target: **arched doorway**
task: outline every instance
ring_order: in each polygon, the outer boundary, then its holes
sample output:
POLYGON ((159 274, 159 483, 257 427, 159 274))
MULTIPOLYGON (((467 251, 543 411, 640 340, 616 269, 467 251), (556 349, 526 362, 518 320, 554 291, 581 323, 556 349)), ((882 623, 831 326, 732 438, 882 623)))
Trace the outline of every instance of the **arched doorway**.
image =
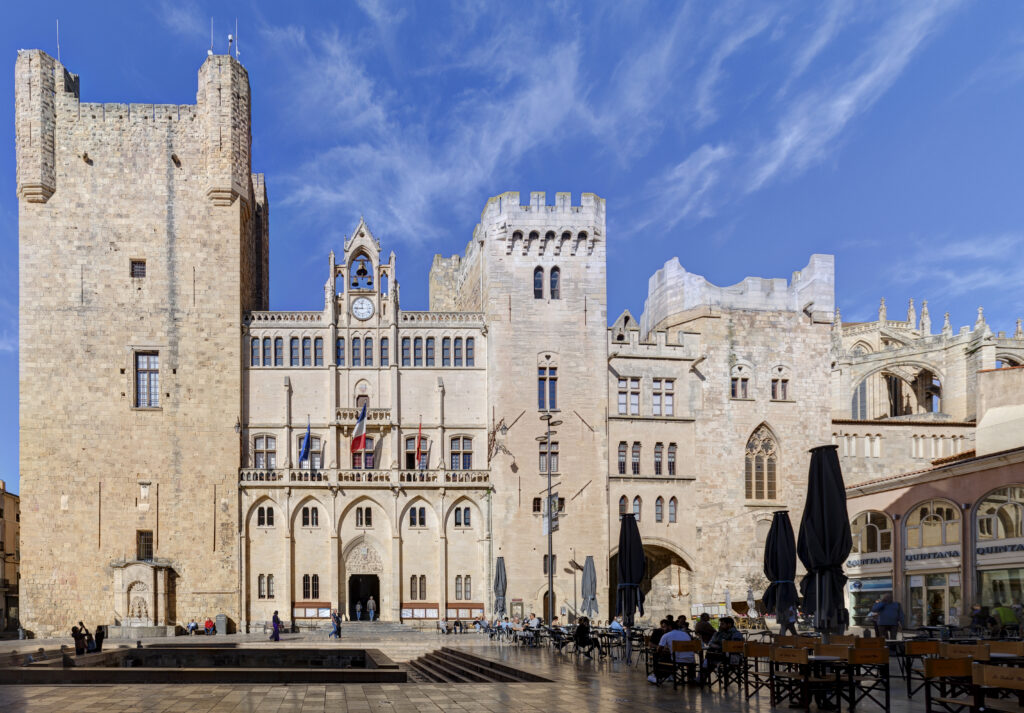
POLYGON ((374 600, 377 620, 384 617, 386 602, 382 601, 381 578, 384 572, 382 559, 376 547, 366 538, 359 538, 346 549, 342 581, 346 583, 346 610, 351 621, 356 619, 356 603, 362 604, 362 620, 368 620, 368 602, 371 595, 374 600))
MULTIPOLYGON (((688 563, 677 553, 664 546, 645 544, 644 549, 647 565, 641 584, 641 589, 645 596, 644 604, 645 614, 644 619, 656 622, 668 614, 676 616, 683 614, 689 615, 691 600, 692 570, 688 563)), ((609 581, 609 618, 614 615, 616 608, 616 599, 618 584, 618 553, 610 558, 609 581)))
POLYGON ((349 619, 354 621, 361 617, 361 620, 369 620, 369 610, 368 603, 371 596, 375 604, 375 619, 380 617, 380 581, 378 576, 374 574, 354 574, 349 577, 348 588, 348 599, 349 619), (357 612, 357 603, 361 605, 361 614, 357 612))

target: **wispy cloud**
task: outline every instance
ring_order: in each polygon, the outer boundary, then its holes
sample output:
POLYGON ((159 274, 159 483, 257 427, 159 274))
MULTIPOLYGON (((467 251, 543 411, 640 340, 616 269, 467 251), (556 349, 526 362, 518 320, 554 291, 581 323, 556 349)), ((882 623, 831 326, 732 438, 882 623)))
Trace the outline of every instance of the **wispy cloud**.
POLYGON ((169 30, 180 35, 192 37, 206 37, 209 32, 209 18, 203 16, 198 6, 193 2, 186 0, 175 2, 168 0, 161 0, 156 11, 158 20, 169 30))
POLYGON ((696 84, 695 108, 698 128, 703 128, 713 123, 718 117, 718 112, 714 102, 717 90, 724 73, 723 65, 730 57, 738 52, 746 43, 759 35, 767 29, 772 18, 770 13, 763 12, 750 19, 739 28, 726 34, 713 52, 707 65, 696 84))
POLYGON ((709 191, 719 182, 721 164, 730 158, 734 152, 727 146, 713 146, 704 144, 681 162, 669 168, 649 184, 649 197, 646 213, 634 229, 640 230, 656 222, 664 229, 672 229, 686 218, 693 216, 705 217, 713 212, 713 207, 709 202, 709 191))
POLYGON ((841 0, 832 0, 826 4, 820 21, 806 42, 801 45, 793 62, 792 70, 782 89, 782 94, 797 79, 804 74, 813 62, 837 36, 845 21, 851 13, 851 5, 841 0))

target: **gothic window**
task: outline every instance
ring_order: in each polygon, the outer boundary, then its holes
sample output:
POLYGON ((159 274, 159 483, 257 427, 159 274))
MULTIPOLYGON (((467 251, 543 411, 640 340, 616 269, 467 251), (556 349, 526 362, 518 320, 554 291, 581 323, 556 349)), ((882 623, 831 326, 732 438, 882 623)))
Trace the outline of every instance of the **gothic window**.
POLYGON ((655 521, 659 523, 663 521, 663 517, 664 501, 662 497, 658 496, 655 503, 655 521))
POLYGON ((979 540, 1018 538, 1024 537, 1024 486, 1015 485, 996 490, 987 495, 978 507, 977 514, 977 528, 979 540))
POLYGON ((420 436, 419 451, 419 461, 417 464, 417 449, 416 436, 412 436, 405 439, 406 470, 423 470, 427 469, 428 450, 427 446, 428 442, 426 436, 420 436))
POLYGON ((463 594, 463 598, 467 601, 471 599, 471 575, 465 575, 464 579, 463 594))
POLYGON ((159 408, 159 356, 157 352, 145 353, 135 353, 135 407, 140 408, 159 408))
POLYGON ((656 444, 654 452, 654 469, 655 475, 662 475, 663 444, 659 442, 656 444))
POLYGON ((258 599, 266 599, 266 579, 265 575, 261 574, 258 577, 258 599))
POLYGON ((852 552, 862 554, 888 551, 892 551, 892 528, 888 516, 881 512, 875 511, 867 511, 856 516, 852 521, 851 528, 853 545, 852 552))
POLYGON ((314 341, 314 366, 323 366, 323 338, 317 337, 314 341))
POLYGON ((550 299, 560 299, 560 269, 557 267, 553 267, 550 272, 550 299))
POLYGON ((773 378, 771 381, 771 399, 775 401, 785 401, 789 400, 789 380, 786 378, 773 378))
POLYGON ((283 355, 283 338, 277 337, 274 341, 274 366, 284 366, 283 355))
POLYGON ((296 336, 290 339, 290 366, 299 366, 299 340, 296 336))
POLYGON ((389 367, 389 339, 383 336, 380 340, 380 365, 383 367, 389 367))
POLYGON ((462 508, 463 514, 463 527, 471 527, 471 520, 470 509, 467 505, 462 508))
POLYGON ((302 580, 302 584, 303 600, 309 600, 311 595, 311 583, 309 574, 304 574, 302 580))
POLYGON ((451 365, 450 361, 451 345, 451 338, 445 337, 442 341, 442 366, 447 367, 451 365))
POLYGON ((457 436, 450 439, 450 458, 452 470, 468 470, 472 469, 472 439, 469 437, 461 437, 457 436))
POLYGON ((454 521, 456 527, 462 527, 462 515, 461 508, 456 508, 454 514, 454 521))
POLYGON ((411 339, 407 337, 402 338, 401 347, 402 351, 401 362, 402 366, 411 366, 411 361, 410 355, 411 349, 411 339))
POLYGON ((301 512, 302 526, 306 527, 310 526, 310 511, 309 507, 303 507, 301 512))
POLYGON ((471 367, 475 365, 475 339, 469 336, 466 340, 466 360, 465 364, 467 367, 471 367))
POLYGON ((745 463, 745 497, 749 500, 775 500, 777 496, 777 447, 773 436, 766 426, 761 425, 752 435, 748 441, 746 448, 745 463))
POLYGON ((361 528, 372 528, 372 508, 368 506, 366 507, 356 507, 356 527, 361 528))
POLYGON ((409 510, 410 518, 409 527, 426 527, 426 512, 425 507, 414 507, 409 510))
POLYGON ((670 498, 669 505, 669 523, 675 523, 677 520, 677 500, 674 496, 670 498))
POLYGON ((274 587, 274 574, 267 575, 267 598, 271 599, 275 598, 274 587))
POLYGON ((641 514, 642 502, 640 496, 635 496, 633 500, 633 513, 635 518, 638 523, 641 518, 641 514))
POLYGON ((454 340, 454 355, 453 366, 460 367, 463 365, 462 352, 463 341, 461 337, 456 337, 454 340))
POLYGON ((360 507, 356 507, 356 527, 358 528, 364 526, 363 509, 360 507))
POLYGON ((419 593, 421 601, 427 599, 427 580, 425 575, 420 575, 419 580, 419 593))
POLYGON ((311 342, 310 338, 307 337, 302 339, 302 366, 312 366, 311 342))
POLYGON ((640 442, 634 442, 632 446, 631 459, 631 473, 634 475, 639 475, 640 471, 641 447, 640 442))
POLYGON ((358 470, 373 470, 375 466, 374 441, 373 437, 367 436, 365 448, 352 453, 352 468, 358 470))
POLYGON ((272 366, 272 354, 271 339, 267 337, 263 339, 263 366, 272 366))
POLYGON ((620 497, 619 504, 619 515, 620 519, 626 514, 628 505, 628 501, 625 495, 620 497))
MULTIPOLYGON (((322 467, 322 443, 320 437, 311 435, 310 440, 308 458, 300 460, 298 468, 302 469, 318 469, 322 467)), ((297 445, 297 454, 302 455, 302 445, 306 435, 298 436, 297 445)))
POLYGON ((373 366, 373 339, 367 336, 364 340, 364 366, 373 366))
POLYGON ((410 600, 418 600, 418 575, 410 575, 410 600))
POLYGON ((455 577, 455 600, 461 600, 463 595, 462 578, 461 574, 455 577))
POLYGON ((743 365, 735 365, 731 371, 730 396, 734 399, 749 399, 750 389, 749 383, 750 379, 750 372, 749 368, 743 365))
POLYGON ((628 444, 624 441, 620 441, 618 448, 618 474, 623 475, 626 473, 626 467, 628 444))
POLYGON ((311 578, 311 595, 312 599, 319 599, 320 594, 319 589, 319 577, 317 574, 313 574, 311 578))
POLYGON ((428 337, 426 340, 426 357, 425 365, 429 367, 435 366, 435 337, 428 337))
POLYGON ((361 366, 362 348, 361 338, 355 337, 351 339, 352 343, 351 366, 356 367, 361 366))
POLYGON ((265 513, 266 507, 260 506, 257 511, 257 526, 266 526, 265 513))
POLYGON ((318 508, 313 506, 310 510, 310 527, 319 527, 318 516, 318 508))
POLYGON ((558 459, 559 447, 558 442, 554 441, 544 442, 539 444, 539 455, 540 473, 542 474, 558 472, 558 459), (550 470, 545 469, 545 457, 549 458, 549 462, 550 470))
POLYGON ((557 369, 554 367, 547 368, 543 367, 538 367, 538 410, 557 410, 557 369))
POLYGON ((544 272, 542 267, 539 266, 534 269, 534 277, 533 290, 535 299, 543 299, 543 290, 544 272))
POLYGON ((274 507, 266 507, 266 527, 274 527, 274 507))
POLYGON ((336 364, 339 366, 345 366, 346 358, 345 360, 346 352, 345 338, 339 337, 336 341, 336 364))
POLYGON ((960 540, 960 510, 954 503, 943 500, 930 500, 917 506, 905 517, 906 548, 915 548, 959 544, 960 540))
POLYGON ((677 448, 675 443, 670 443, 668 449, 667 457, 668 475, 671 476, 676 476, 676 454, 677 448))
POLYGON ((272 436, 257 435, 254 440, 253 462, 254 468, 276 468, 276 438, 272 436))
POLYGON ((251 338, 251 351, 250 366, 260 366, 260 338, 251 338))
POLYGON ((421 337, 418 337, 414 339, 413 355, 414 353, 414 366, 423 366, 423 341, 421 337))

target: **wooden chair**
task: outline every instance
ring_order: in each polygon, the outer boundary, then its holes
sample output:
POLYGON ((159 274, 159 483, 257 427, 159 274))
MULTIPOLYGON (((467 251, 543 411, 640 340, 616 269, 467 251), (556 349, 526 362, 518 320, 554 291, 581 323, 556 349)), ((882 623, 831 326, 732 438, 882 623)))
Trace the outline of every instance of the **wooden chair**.
POLYGON ((843 661, 847 661, 851 650, 850 646, 838 644, 822 644, 818 643, 813 648, 813 653, 818 656, 832 656, 837 657, 843 661))
POLYGON ((671 641, 673 688, 677 688, 679 684, 694 683, 705 683, 704 679, 697 676, 703 665, 703 647, 700 639, 693 639, 689 641, 671 641), (678 661, 677 653, 693 653, 693 661, 678 661))
POLYGON ((970 658, 976 661, 988 661, 990 657, 990 650, 988 644, 954 644, 944 643, 940 645, 940 657, 945 658, 970 658))
POLYGON ((890 658, 888 649, 884 647, 854 647, 850 652, 847 662, 848 688, 848 700, 851 711, 855 710, 858 704, 866 699, 878 705, 885 711, 889 711, 891 699, 890 658))
POLYGON ((854 646, 857 648, 880 649, 885 649, 888 647, 885 639, 881 637, 855 637, 854 646))
POLYGON ((798 637, 794 635, 779 635, 774 638, 773 645, 780 647, 796 647, 798 637))
POLYGON ((826 703, 835 705, 838 710, 843 694, 843 683, 837 671, 821 673, 812 670, 808 649, 802 648, 774 647, 771 653, 771 682, 772 706, 777 706, 783 701, 788 700, 793 706, 809 709, 812 696, 818 699, 819 704, 826 703))
POLYGON ((996 711, 1006 713, 1021 713, 1024 709, 1024 669, 1016 667, 989 665, 974 663, 972 667, 972 681, 975 686, 973 711, 996 711))
POLYGON ((925 694, 925 713, 958 713, 973 706, 974 700, 971 665, 972 661, 969 657, 951 658, 925 658, 923 664, 923 670, 925 694))
POLYGON ((990 641, 986 642, 989 648, 990 654, 1008 654, 1014 656, 1024 657, 1024 642, 1020 641, 990 641))
POLYGON ((744 683, 744 693, 747 700, 762 689, 771 687, 771 669, 770 660, 772 646, 765 643, 745 642, 743 649, 744 683))
POLYGON ((830 644, 850 646, 854 646, 859 637, 852 635, 841 635, 835 634, 830 637, 830 644))
POLYGON ((703 670, 707 672, 705 684, 709 686, 718 683, 721 688, 727 690, 730 683, 735 683, 738 689, 744 687, 745 669, 745 664, 743 660, 745 641, 740 641, 723 641, 722 657, 716 657, 716 661, 711 666, 710 655, 706 655, 708 663, 703 670))
POLYGON ((938 641, 925 640, 921 641, 907 641, 904 646, 904 670, 906 682, 907 695, 909 699, 925 686, 923 662, 930 658, 937 658, 940 653, 940 645, 938 641))

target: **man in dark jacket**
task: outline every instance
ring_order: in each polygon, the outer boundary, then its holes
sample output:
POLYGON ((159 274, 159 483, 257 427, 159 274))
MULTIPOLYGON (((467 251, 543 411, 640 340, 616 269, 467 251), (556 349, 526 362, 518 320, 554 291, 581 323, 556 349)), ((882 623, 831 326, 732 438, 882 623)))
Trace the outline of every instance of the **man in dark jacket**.
POLYGON ((896 638, 897 629, 901 625, 903 616, 901 605, 894 601, 891 593, 887 593, 872 607, 871 612, 877 615, 877 624, 880 636, 890 640, 896 638))

